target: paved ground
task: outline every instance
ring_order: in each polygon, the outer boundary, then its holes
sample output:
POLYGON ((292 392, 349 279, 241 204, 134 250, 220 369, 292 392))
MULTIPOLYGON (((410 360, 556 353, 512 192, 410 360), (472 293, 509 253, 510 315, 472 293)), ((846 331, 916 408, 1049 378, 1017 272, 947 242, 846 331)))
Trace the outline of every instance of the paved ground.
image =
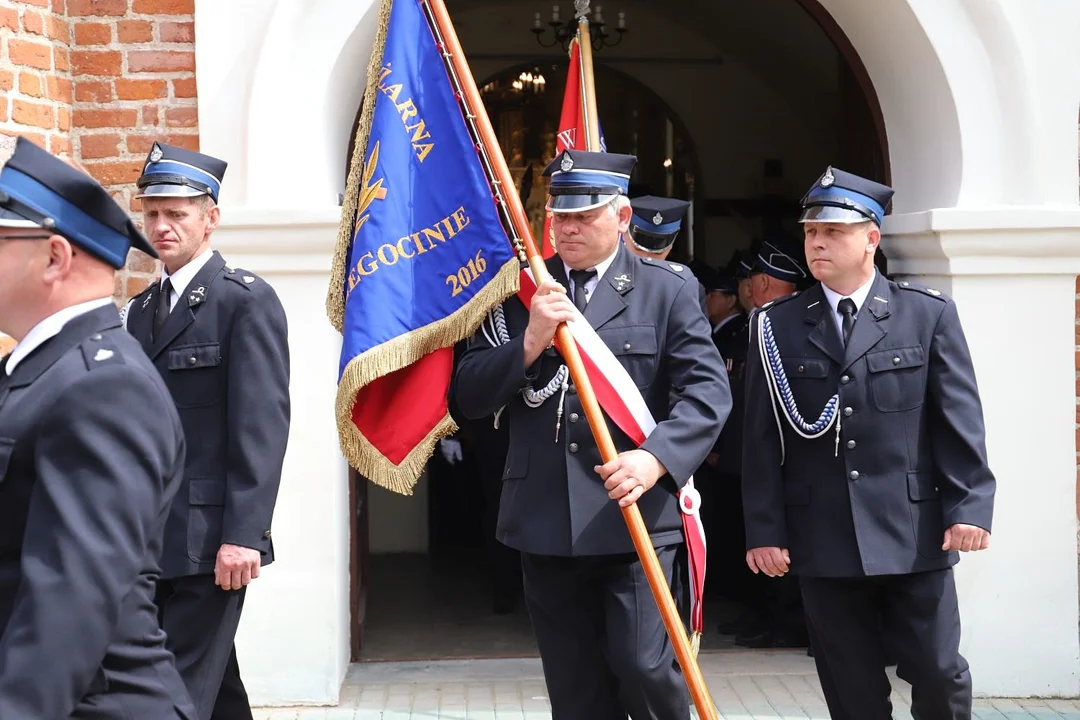
MULTIPOLYGON (((255 712, 255 720, 538 720, 551 717, 540 666, 537 659, 519 659, 355 664, 351 667, 337 708, 264 708, 255 712)), ((721 717, 727 720, 829 720, 814 670, 813 661, 801 653, 778 651, 703 653, 699 662, 721 717)), ((978 699, 974 717, 981 720, 1080 720, 1080 702, 1057 700, 978 699)), ((895 720, 910 720, 908 686, 893 677, 895 720)))

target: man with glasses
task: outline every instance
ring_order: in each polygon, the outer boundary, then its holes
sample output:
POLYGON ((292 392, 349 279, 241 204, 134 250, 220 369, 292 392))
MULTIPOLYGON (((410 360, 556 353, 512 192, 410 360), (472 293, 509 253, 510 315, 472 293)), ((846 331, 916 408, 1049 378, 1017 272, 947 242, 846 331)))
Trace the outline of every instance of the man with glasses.
POLYGON ((135 340, 123 331, 112 297, 116 269, 123 267, 130 247, 155 253, 122 209, 88 175, 21 138, 0 174, 0 329, 18 342, 0 365, 0 718, 81 718, 99 720, 142 718, 194 718, 194 711, 159 626, 154 601, 165 516, 182 480, 185 443, 180 421, 163 383, 135 340))

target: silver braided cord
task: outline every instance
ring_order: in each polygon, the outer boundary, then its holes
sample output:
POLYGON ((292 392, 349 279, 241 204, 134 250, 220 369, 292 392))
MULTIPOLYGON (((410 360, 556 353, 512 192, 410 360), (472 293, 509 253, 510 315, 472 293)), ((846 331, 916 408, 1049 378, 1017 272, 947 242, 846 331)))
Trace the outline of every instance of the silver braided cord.
MULTIPOLYGON (((557 393, 565 394, 568 388, 569 370, 564 363, 559 368, 554 377, 543 387, 538 390, 530 385, 521 390, 524 401, 530 408, 537 408, 557 393)), ((502 305, 497 305, 488 314, 481 326, 484 337, 492 347, 498 347, 509 342, 510 338, 506 325, 505 316, 502 305)), ((556 436, 557 442, 563 409, 562 396, 557 411, 556 436)), ((500 416, 505 406, 495 414, 495 427, 498 428, 500 416)))
POLYGON ((841 424, 838 410, 839 402, 839 394, 835 394, 828 400, 819 417, 814 423, 808 423, 803 417, 799 410, 789 383, 772 329, 770 320, 765 312, 760 312, 758 325, 759 333, 759 353, 766 376, 769 392, 781 445, 781 464, 783 464, 786 453, 782 423, 780 417, 780 409, 788 423, 797 434, 806 439, 814 439, 823 435, 835 424, 836 440, 835 452, 838 453, 841 424))

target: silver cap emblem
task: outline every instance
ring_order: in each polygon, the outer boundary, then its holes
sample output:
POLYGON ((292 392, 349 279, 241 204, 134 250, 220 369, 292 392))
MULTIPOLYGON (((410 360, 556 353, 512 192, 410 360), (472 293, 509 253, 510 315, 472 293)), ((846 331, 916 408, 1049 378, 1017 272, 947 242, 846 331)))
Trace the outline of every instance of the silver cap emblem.
POLYGON ((826 170, 826 172, 821 179, 820 183, 821 187, 830 187, 835 181, 835 177, 833 174, 831 166, 826 170))
POLYGON ((572 157, 568 154, 564 153, 563 157, 560 164, 560 167, 563 172, 569 172, 573 167, 573 161, 572 157))
POLYGON ((155 163, 161 160, 163 156, 163 152, 158 144, 155 143, 150 153, 149 158, 150 161, 155 163))
POLYGON ((655 225, 660 225, 663 221, 663 216, 658 212, 653 216, 652 221, 655 225))

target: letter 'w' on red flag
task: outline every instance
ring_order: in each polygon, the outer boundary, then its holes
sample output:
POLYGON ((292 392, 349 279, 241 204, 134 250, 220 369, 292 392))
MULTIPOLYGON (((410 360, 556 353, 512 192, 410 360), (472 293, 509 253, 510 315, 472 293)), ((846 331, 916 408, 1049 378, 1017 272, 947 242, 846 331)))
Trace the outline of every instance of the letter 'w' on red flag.
MULTIPOLYGON (((575 39, 570 42, 568 72, 556 142, 556 158, 563 150, 572 149, 584 150, 587 146, 587 132, 582 99, 584 79, 582 73, 581 55, 578 41, 575 39)), ((556 251, 551 223, 551 212, 546 212, 545 217, 542 246, 542 254, 545 259, 552 257, 556 251)), ((601 133, 601 150, 604 145, 601 133)))
POLYGON ((453 368, 453 344, 471 336, 491 309, 519 289, 519 262, 510 242, 486 172, 428 17, 418 0, 381 0, 380 14, 346 192, 327 301, 328 316, 343 336, 336 406, 340 446, 350 465, 371 481, 394 492, 410 495, 438 440, 457 430, 446 405, 453 368))

